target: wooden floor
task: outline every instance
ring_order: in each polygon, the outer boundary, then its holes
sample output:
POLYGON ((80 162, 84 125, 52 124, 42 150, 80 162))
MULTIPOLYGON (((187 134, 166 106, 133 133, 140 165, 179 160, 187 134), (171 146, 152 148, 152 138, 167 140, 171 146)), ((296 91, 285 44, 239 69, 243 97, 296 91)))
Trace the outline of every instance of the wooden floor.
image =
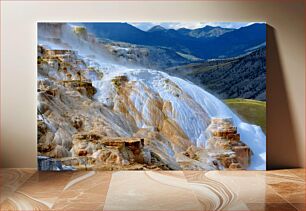
POLYGON ((305 169, 300 169, 269 171, 212 171, 208 172, 198 171, 139 171, 97 172, 93 171, 67 172, 38 172, 32 169, 1 169, 1 210, 278 210, 305 210, 305 169))

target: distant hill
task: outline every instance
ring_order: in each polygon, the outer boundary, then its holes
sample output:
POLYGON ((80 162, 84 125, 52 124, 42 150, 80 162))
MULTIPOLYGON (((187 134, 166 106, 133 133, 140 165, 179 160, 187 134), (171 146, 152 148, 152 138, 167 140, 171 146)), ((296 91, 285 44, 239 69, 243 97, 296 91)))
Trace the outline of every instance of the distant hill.
POLYGON ((186 55, 182 53, 176 51, 170 48, 162 47, 148 46, 131 44, 122 42, 109 41, 105 40, 100 40, 100 41, 110 54, 113 55, 113 59, 122 64, 129 64, 159 70, 163 70, 170 67, 188 64, 195 61, 199 61, 199 59, 190 55, 190 54, 186 55))
POLYGON ((194 54, 197 55, 202 53, 203 56, 207 58, 220 58, 224 57, 225 58, 242 54, 248 49, 262 44, 266 42, 266 28, 265 24, 255 24, 248 26, 226 33, 221 36, 214 39, 205 41, 201 47, 194 46, 194 54))
POLYGON ((234 31, 236 29, 229 28, 215 27, 209 26, 205 26, 205 27, 192 30, 190 29, 183 28, 176 30, 180 33, 184 35, 186 35, 197 38, 211 38, 218 37, 228 32, 234 31))
POLYGON ((266 133, 266 102, 258 101, 254 100, 237 98, 238 99, 228 99, 223 101, 231 108, 231 109, 237 113, 239 117, 245 121, 249 122, 249 123, 257 125, 261 127, 264 133, 266 133))
POLYGON ((114 22, 106 23, 108 22, 96 22, 94 23, 80 23, 85 26, 89 32, 93 33, 96 36, 102 38, 106 38, 111 40, 118 41, 126 42, 136 44, 142 44, 140 40, 146 41, 148 38, 147 32, 145 32, 131 25, 126 23, 114 22))
POLYGON ((244 56, 229 59, 215 60, 198 63, 194 63, 190 64, 166 69, 165 71, 173 75, 188 79, 199 85, 223 99, 234 98, 241 98, 261 100, 266 101, 266 51, 264 46, 244 56))
POLYGON ((202 59, 225 58, 241 55, 245 53, 247 49, 250 49, 256 46, 260 45, 266 41, 266 28, 265 24, 255 24, 237 29, 228 29, 219 27, 205 26, 205 27, 193 30, 183 28, 178 30, 170 29, 166 29, 160 26, 156 26, 147 31, 143 31, 127 23, 107 23, 82 23, 82 25, 86 26, 89 31, 98 37, 115 41, 125 42, 133 44, 160 47, 160 46, 170 48, 185 54, 189 54, 202 59))
POLYGON ((154 26, 147 31, 148 32, 162 31, 168 30, 163 27, 159 25, 155 25, 157 26, 154 26))

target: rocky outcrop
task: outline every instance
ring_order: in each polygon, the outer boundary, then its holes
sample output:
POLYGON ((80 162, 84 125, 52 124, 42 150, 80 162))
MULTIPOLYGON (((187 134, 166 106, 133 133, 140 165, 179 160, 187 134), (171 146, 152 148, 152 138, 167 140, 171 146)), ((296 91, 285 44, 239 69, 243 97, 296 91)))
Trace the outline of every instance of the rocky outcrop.
MULTIPOLYGON (((110 137, 95 133, 96 132, 90 131, 92 132, 84 132, 75 134, 73 137, 72 160, 74 159, 73 157, 83 157, 87 160, 87 168, 100 169, 132 169, 136 166, 143 169, 148 168, 163 168, 162 164, 152 158, 151 152, 147 146, 148 141, 143 138, 115 137, 110 137), (88 162, 89 158, 90 162, 88 162)), ((77 168, 83 166, 78 162, 74 162, 74 166, 77 168)), ((68 161, 66 158, 65 160, 66 164, 68 161)))
POLYGON ((60 161, 62 160, 53 159, 49 157, 45 156, 37 156, 38 166, 38 170, 43 171, 67 171, 76 170, 71 166, 65 165, 60 161))
POLYGON ((74 26, 73 29, 74 33, 80 37, 82 39, 87 40, 88 38, 88 34, 86 28, 82 26, 74 26))
POLYGON ((88 81, 78 80, 65 80, 60 82, 64 85, 63 86, 75 89, 79 92, 84 95, 86 95, 90 98, 96 93, 96 89, 93 87, 92 82, 88 81))
POLYGON ((232 118, 212 118, 210 126, 207 129, 208 134, 209 132, 210 137, 207 141, 207 150, 209 150, 209 154, 213 157, 215 157, 220 164, 225 168, 232 169, 245 169, 249 166, 251 159, 251 151, 249 147, 240 140, 240 135, 237 131, 237 128, 233 126, 232 118))

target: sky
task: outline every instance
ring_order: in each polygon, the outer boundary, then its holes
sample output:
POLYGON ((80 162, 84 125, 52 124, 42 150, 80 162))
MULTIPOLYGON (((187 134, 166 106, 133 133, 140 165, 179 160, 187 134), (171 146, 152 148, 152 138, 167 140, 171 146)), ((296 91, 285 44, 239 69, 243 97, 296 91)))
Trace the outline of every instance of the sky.
POLYGON ((130 22, 128 23, 144 31, 146 31, 152 27, 157 25, 161 25, 163 27, 168 29, 173 28, 171 29, 185 28, 192 29, 201 28, 207 25, 214 26, 219 26, 225 28, 238 28, 249 25, 254 23, 256 22, 130 22))

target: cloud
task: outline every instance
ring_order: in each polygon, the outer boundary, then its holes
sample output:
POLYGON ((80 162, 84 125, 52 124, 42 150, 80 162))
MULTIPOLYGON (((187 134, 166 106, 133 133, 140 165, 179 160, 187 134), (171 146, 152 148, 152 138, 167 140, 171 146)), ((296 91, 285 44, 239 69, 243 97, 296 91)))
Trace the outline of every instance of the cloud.
POLYGON ((238 28, 250 25, 257 22, 132 22, 128 23, 144 31, 146 31, 152 27, 158 25, 160 25, 165 28, 170 29, 174 29, 185 28, 192 29, 201 28, 208 25, 213 26, 219 26, 225 28, 238 28))

